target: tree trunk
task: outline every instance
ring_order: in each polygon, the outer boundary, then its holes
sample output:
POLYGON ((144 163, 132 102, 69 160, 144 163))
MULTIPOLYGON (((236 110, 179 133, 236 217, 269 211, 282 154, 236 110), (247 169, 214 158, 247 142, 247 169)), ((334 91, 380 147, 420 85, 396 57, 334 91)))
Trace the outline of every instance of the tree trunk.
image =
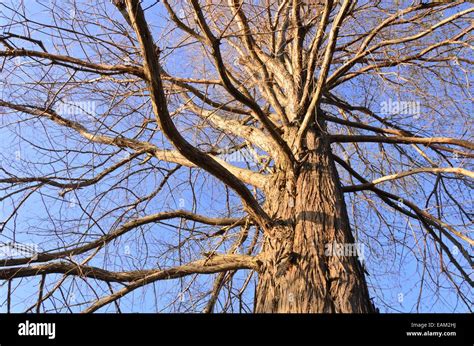
POLYGON ((374 312, 374 308, 370 300, 363 269, 356 254, 337 254, 327 252, 329 244, 354 245, 354 239, 350 229, 347 212, 334 162, 330 155, 331 151, 329 143, 311 131, 307 138, 307 157, 304 165, 293 176, 289 176, 283 171, 276 174, 275 180, 266 192, 266 209, 270 216, 281 221, 283 231, 280 239, 266 239, 262 249, 265 255, 256 293, 255 312, 274 313, 278 312, 311 313, 330 313, 334 312, 363 313, 374 312))

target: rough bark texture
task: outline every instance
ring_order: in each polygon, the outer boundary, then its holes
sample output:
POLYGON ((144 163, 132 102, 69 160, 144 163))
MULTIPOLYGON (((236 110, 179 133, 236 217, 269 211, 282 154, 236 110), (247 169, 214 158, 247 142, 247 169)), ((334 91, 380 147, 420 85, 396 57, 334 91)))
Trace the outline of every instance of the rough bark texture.
POLYGON ((256 296, 255 311, 268 313, 279 312, 314 312, 320 313, 345 312, 366 313, 374 311, 368 292, 363 270, 357 256, 326 256, 325 251, 325 244, 341 243, 346 244, 354 242, 336 168, 330 154, 329 142, 311 132, 307 140, 308 151, 305 163, 293 177, 286 176, 283 172, 275 177, 275 181, 266 191, 267 200, 266 207, 269 214, 274 218, 281 220, 283 233, 279 240, 267 238, 262 251, 267 254, 263 269, 260 273, 256 296))

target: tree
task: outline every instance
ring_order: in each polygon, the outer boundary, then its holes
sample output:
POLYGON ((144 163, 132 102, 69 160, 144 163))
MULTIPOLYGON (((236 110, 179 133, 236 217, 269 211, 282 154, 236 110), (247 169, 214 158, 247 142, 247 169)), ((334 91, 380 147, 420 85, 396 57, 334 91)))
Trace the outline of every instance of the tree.
POLYGON ((398 310, 389 295, 413 295, 413 305, 403 310, 471 310, 472 244, 468 229, 472 224, 472 177, 469 159, 473 157, 470 129, 473 110, 471 88, 473 5, 466 2, 315 1, 288 0, 268 1, 178 1, 98 0, 91 2, 1 4, 2 92, 0 100, 3 155, 0 180, 4 213, 2 236, 16 254, 1 260, 0 279, 5 281, 6 309, 92 312, 99 309, 136 310, 139 298, 131 292, 143 291, 145 309, 172 311, 341 312, 363 313, 398 310), (411 274, 404 289, 386 292, 387 283, 397 286, 406 271, 411 274), (32 255, 17 247, 26 242, 35 245, 32 255), (15 294, 24 297, 15 303, 15 294), (438 299, 441 305, 429 306, 438 299))

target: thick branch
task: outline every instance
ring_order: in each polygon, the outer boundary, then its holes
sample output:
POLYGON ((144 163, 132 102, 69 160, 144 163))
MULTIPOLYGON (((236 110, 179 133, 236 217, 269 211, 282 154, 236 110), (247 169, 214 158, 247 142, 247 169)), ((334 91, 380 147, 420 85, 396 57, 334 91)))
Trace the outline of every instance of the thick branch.
POLYGON ((323 90, 325 87, 327 78, 335 49, 340 27, 347 13, 347 9, 348 9, 352 1, 345 0, 340 9, 339 12, 334 21, 330 32, 326 49, 320 72, 317 80, 316 87, 309 106, 305 114, 300 128, 298 131, 296 145, 301 148, 302 140, 311 123, 315 118, 315 111, 319 106, 323 90))
MULTIPOLYGON (((188 167, 202 168, 201 165, 195 163, 189 160, 183 155, 177 151, 171 150, 161 150, 150 142, 140 141, 134 139, 130 139, 122 136, 116 137, 112 137, 98 134, 94 134, 87 130, 82 124, 62 117, 52 110, 43 108, 24 105, 18 105, 0 100, 0 107, 7 107, 15 110, 21 112, 47 118, 62 126, 70 128, 76 131, 82 136, 92 142, 97 143, 132 149, 138 152, 145 152, 150 154, 160 160, 172 163, 176 163, 188 167)), ((242 181, 255 186, 261 188, 266 184, 266 177, 253 171, 237 167, 217 157, 213 157, 218 163, 242 181)))
POLYGON ((36 266, 16 267, 5 269, 0 269, 0 280, 7 280, 24 277, 28 277, 47 274, 63 274, 91 278, 98 280, 110 282, 130 282, 140 280, 147 278, 153 278, 153 281, 159 280, 179 278, 190 274, 203 273, 214 273, 224 271, 231 269, 250 269, 257 270, 259 266, 256 258, 251 256, 241 255, 215 255, 208 259, 200 260, 181 266, 163 270, 157 270, 153 269, 122 272, 112 272, 97 267, 87 266, 66 262, 58 262, 45 264, 36 266))
POLYGON ((176 128, 170 116, 167 105, 167 100, 164 91, 155 46, 139 1, 135 0, 127 0, 126 2, 128 15, 139 42, 144 60, 144 71, 147 81, 153 108, 156 118, 156 120, 164 134, 182 155, 195 164, 208 171, 234 190, 241 198, 246 209, 252 216, 262 227, 266 232, 271 233, 271 228, 272 220, 265 212, 246 186, 224 167, 210 156, 202 152, 186 141, 176 128))
POLYGON ((164 212, 154 214, 131 220, 127 222, 117 229, 105 235, 94 241, 72 249, 48 253, 40 253, 36 254, 32 257, 0 260, 0 266, 5 267, 10 266, 21 265, 30 263, 51 261, 60 258, 65 258, 84 253, 93 249, 99 248, 104 246, 111 241, 121 236, 131 230, 140 226, 161 221, 175 218, 179 218, 216 226, 242 225, 246 222, 245 218, 240 219, 230 218, 213 218, 196 214, 183 210, 178 210, 174 211, 164 212))
POLYGON ((103 298, 97 301, 88 308, 83 311, 83 313, 91 313, 108 304, 121 298, 127 294, 138 288, 158 280, 172 279, 194 274, 210 274, 214 273, 240 269, 247 269, 258 270, 260 266, 258 258, 244 255, 214 255, 207 259, 197 261, 181 266, 165 270, 153 271, 139 279, 135 280, 131 284, 111 295, 103 298))
POLYGON ((126 73, 138 76, 143 78, 144 75, 142 69, 138 67, 125 65, 112 65, 88 62, 83 60, 68 56, 53 54, 45 52, 41 52, 29 50, 21 49, 13 49, 15 50, 0 51, 0 56, 9 57, 26 56, 30 57, 34 57, 51 60, 52 62, 56 62, 67 63, 79 66, 84 67, 97 73, 111 72, 111 74, 126 73))
POLYGON ((422 173, 451 173, 460 175, 464 175, 474 179, 474 172, 461 168, 447 167, 449 168, 442 168, 424 167, 394 174, 385 176, 374 180, 368 183, 350 186, 345 186, 343 189, 344 192, 352 192, 370 189, 376 185, 387 181, 399 179, 408 176, 415 174, 422 173))
POLYGON ((366 142, 383 143, 419 144, 424 144, 428 145, 433 144, 449 144, 464 147, 471 150, 474 150, 474 144, 468 141, 445 137, 435 137, 425 138, 415 137, 393 136, 392 137, 361 135, 330 135, 329 138, 330 142, 335 143, 335 142, 340 143, 366 142))

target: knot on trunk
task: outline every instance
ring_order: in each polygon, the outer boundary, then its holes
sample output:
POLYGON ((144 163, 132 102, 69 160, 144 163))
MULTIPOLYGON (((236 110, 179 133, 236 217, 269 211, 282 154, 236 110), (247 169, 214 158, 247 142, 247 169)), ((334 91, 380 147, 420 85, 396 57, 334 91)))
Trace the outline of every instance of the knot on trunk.
POLYGON ((284 276, 291 266, 297 264, 297 262, 300 257, 298 253, 291 251, 285 257, 281 258, 280 263, 277 264, 276 278, 277 277, 284 276))

